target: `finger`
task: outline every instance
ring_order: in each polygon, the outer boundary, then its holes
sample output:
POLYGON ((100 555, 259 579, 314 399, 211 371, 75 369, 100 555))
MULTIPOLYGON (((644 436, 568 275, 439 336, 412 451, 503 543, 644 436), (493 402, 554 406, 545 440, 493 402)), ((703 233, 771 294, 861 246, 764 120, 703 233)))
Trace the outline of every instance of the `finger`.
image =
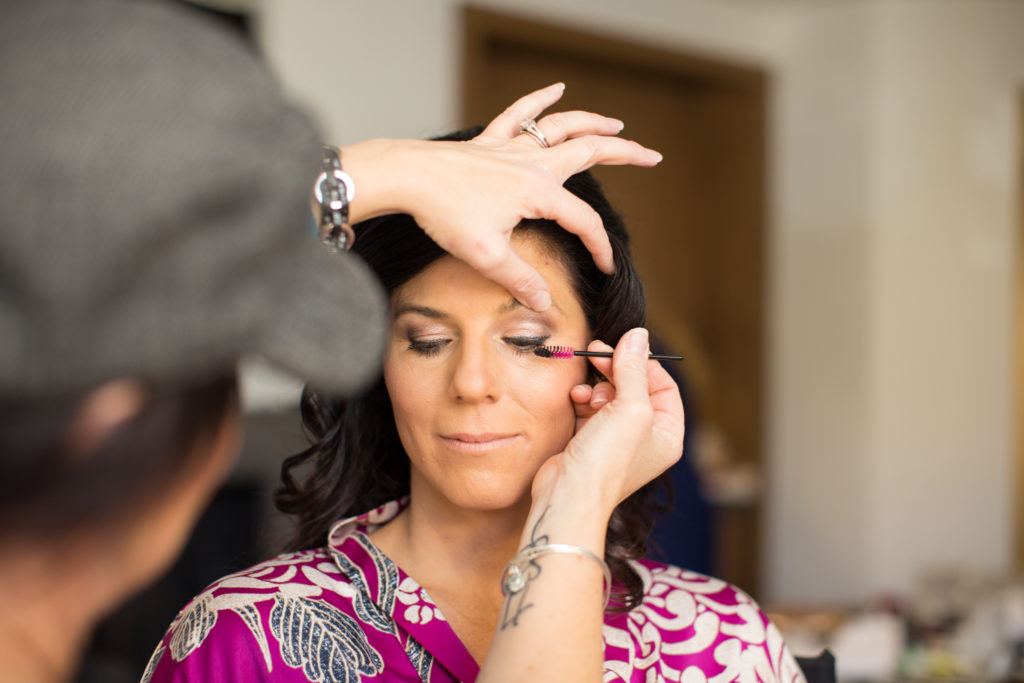
POLYGON ((518 99, 494 119, 490 123, 478 137, 492 137, 507 140, 520 134, 520 124, 526 119, 536 117, 545 109, 559 100, 564 92, 566 86, 562 83, 556 83, 528 94, 518 99))
POLYGON ((678 391, 678 385, 664 367, 657 361, 650 361, 648 368, 648 383, 651 394, 664 390, 674 390, 678 391))
POLYGON ((615 396, 615 390, 613 385, 609 382, 599 382, 593 389, 589 405, 595 411, 613 400, 615 396))
MULTIPOLYGON (((611 377, 612 373, 612 358, 602 357, 589 357, 588 359, 591 363, 600 373, 606 377, 611 377)), ((588 345, 587 350, 592 351, 609 352, 613 352, 614 348, 600 340, 594 340, 588 345)))
POLYGON ((537 125, 551 146, 559 144, 570 138, 574 138, 586 135, 594 135, 607 136, 620 134, 625 124, 620 120, 594 113, 582 111, 569 111, 550 114, 537 121, 537 125))
POLYGON ((570 391, 570 398, 574 405, 575 406, 589 406, 590 401, 593 391, 593 387, 585 384, 581 384, 573 387, 570 391))
POLYGON ((615 350, 612 365, 613 375, 610 379, 614 382, 617 397, 627 404, 650 405, 648 378, 649 361, 648 357, 649 353, 648 332, 643 328, 634 328, 623 335, 615 350))
POLYGON ((573 404, 574 412, 577 423, 578 430, 583 424, 597 413, 599 408, 595 408, 591 406, 591 398, 593 394, 593 387, 586 385, 580 385, 571 389, 570 394, 573 404))
POLYGON ((650 361, 648 371, 648 380, 651 404, 654 411, 654 418, 652 426, 652 432, 659 434, 669 442, 668 448, 678 450, 681 454, 685 427, 685 412, 679 389, 677 384, 659 363, 650 361))
POLYGON ((632 165, 648 167, 656 165, 663 159, 662 155, 656 151, 647 148, 634 141, 614 136, 587 135, 564 141, 547 153, 546 162, 553 172, 563 181, 572 175, 597 165, 632 165))
MULTIPOLYGON (((581 111, 551 113, 535 123, 547 144, 540 147, 559 145, 568 139, 589 135, 600 136, 611 136, 618 135, 624 127, 624 123, 620 120, 589 112, 581 111)), ((521 131, 514 139, 515 142, 535 149, 539 143, 535 138, 521 131)))
POLYGON ((595 264, 604 272, 610 274, 615 270, 612 248, 606 231, 600 217, 590 205, 564 188, 559 188, 550 198, 547 204, 538 207, 539 217, 556 221, 566 230, 577 235, 594 258, 595 264))
POLYGON ((486 277, 506 288, 518 302, 536 311, 545 311, 550 307, 551 297, 547 284, 539 272, 514 252, 508 243, 502 243, 500 252, 495 256, 478 259, 474 263, 469 257, 463 259, 486 277))
MULTIPOLYGON (((678 408, 680 412, 682 405, 677 383, 658 361, 648 360, 647 365, 648 388, 652 404, 656 404, 656 410, 659 406, 664 410, 670 412, 678 408)), ((598 371, 608 377, 613 377, 611 358, 592 357, 588 358, 598 371)), ((613 347, 599 340, 594 340, 587 347, 589 351, 614 351, 613 347)), ((611 389, 614 393, 614 383, 611 389)))

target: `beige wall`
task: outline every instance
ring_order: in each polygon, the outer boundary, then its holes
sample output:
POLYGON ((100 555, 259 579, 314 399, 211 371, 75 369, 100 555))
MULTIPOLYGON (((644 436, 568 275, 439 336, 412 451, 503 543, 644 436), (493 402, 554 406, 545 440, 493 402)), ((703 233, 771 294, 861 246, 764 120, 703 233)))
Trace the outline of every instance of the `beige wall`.
MULTIPOLYGON (((770 243, 769 392, 765 586, 768 599, 810 602, 858 599, 880 589, 904 589, 916 573, 935 564, 960 563, 986 571, 1006 570, 1010 560, 1012 482, 1011 339, 1016 134, 1013 110, 1024 76, 1024 2, 942 0, 809 3, 695 1, 491 0, 477 4, 617 36, 757 64, 773 75, 773 230, 770 243)), ((423 136, 457 126, 460 30, 459 5, 452 0, 263 0, 259 32, 263 45, 288 87, 318 113, 330 138, 343 143, 373 136, 423 136)))
POLYGON ((774 24, 777 53, 775 76, 773 171, 774 230, 771 238, 768 411, 768 480, 763 561, 767 596, 780 600, 810 602, 850 599, 865 594, 864 559, 869 547, 865 507, 869 486, 866 452, 866 248, 864 231, 869 178, 871 125, 867 116, 872 24, 860 5, 847 5, 836 10, 791 16, 774 24))
POLYGON ((774 296, 777 304, 772 362, 773 493, 769 521, 768 587, 773 596, 810 601, 903 589, 924 569, 958 566, 994 573, 1009 568, 1012 543, 1012 342, 1015 167, 1015 105, 1024 81, 1024 4, 946 1, 848 3, 825 9, 794 8, 776 15, 772 29, 777 45, 777 186, 774 296))
POLYGON ((903 583, 919 564, 961 561, 996 568, 1010 563, 1012 527, 1012 415, 1015 195, 1021 184, 1014 166, 1017 146, 1016 111, 1024 82, 1024 7, 1020 2, 882 4, 877 12, 880 68, 875 102, 871 200, 867 242, 870 255, 868 365, 869 454, 868 527, 871 541, 868 570, 873 584, 903 583))

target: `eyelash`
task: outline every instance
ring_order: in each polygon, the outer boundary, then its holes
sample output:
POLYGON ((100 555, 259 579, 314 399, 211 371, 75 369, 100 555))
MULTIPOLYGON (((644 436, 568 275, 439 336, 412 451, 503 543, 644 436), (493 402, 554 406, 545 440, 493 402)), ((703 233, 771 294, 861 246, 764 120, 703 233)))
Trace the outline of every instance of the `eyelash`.
POLYGON ((506 337, 502 339, 511 345, 517 354, 522 355, 530 354, 536 349, 543 345, 550 336, 539 336, 535 337, 506 337))
MULTIPOLYGON (((538 336, 536 337, 504 337, 503 341, 509 344, 518 355, 526 355, 543 345, 549 336, 538 336)), ((429 357, 437 354, 450 340, 443 338, 433 338, 425 340, 410 339, 408 349, 421 355, 429 357)))
POLYGON ((446 343, 450 340, 442 338, 433 338, 424 340, 410 339, 408 349, 424 356, 432 356, 437 354, 446 343))

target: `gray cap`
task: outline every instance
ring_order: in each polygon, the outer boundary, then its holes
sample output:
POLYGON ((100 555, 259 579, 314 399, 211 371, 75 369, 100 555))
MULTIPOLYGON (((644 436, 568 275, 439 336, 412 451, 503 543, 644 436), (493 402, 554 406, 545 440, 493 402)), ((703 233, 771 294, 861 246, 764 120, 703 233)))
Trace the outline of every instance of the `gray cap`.
POLYGON ((329 253, 308 233, 308 194, 318 170, 319 148, 315 129, 307 117, 287 103, 265 67, 238 37, 181 7, 136 0, 35 0, 3 3, 0 13, 0 336, 0 396, 29 398, 81 391, 110 378, 128 376, 160 382, 189 382, 230 370, 238 356, 252 352, 326 389, 351 392, 376 374, 386 321, 384 296, 371 273, 355 256, 329 253))

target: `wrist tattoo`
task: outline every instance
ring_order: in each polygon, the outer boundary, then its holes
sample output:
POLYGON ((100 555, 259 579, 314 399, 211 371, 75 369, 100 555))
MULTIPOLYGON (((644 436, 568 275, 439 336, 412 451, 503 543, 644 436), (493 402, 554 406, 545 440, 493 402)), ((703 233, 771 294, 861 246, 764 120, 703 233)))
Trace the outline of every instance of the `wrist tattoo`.
MULTIPOLYGON (((530 584, 540 576, 541 568, 535 559, 531 559, 522 574, 524 584, 521 589, 507 596, 503 606, 500 626, 500 630, 517 626, 519 617, 534 604, 527 600, 530 584)), ((522 549, 525 550, 549 543, 548 534, 539 535, 539 528, 549 508, 544 510, 531 530, 530 542, 522 549)))

